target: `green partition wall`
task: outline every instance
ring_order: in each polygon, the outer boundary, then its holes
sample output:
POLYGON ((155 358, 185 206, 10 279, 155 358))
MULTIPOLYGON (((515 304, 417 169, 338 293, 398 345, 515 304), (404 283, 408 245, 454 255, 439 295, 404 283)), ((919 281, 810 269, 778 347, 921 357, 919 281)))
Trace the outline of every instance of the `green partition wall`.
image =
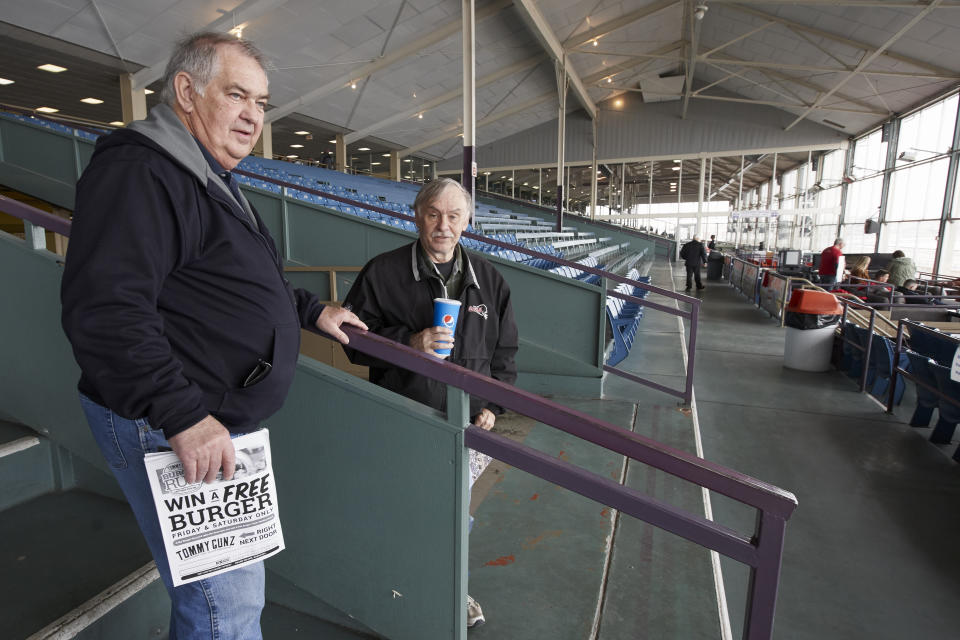
MULTIPOLYGON (((520 336, 518 385, 533 392, 598 397, 602 390, 606 320, 604 310, 605 294, 600 288, 506 260, 490 257, 511 287, 520 336)), ((288 264, 311 266, 362 266, 370 258, 414 240, 412 233, 301 201, 290 197, 243 186, 246 195, 259 212, 288 264)), ((67 208, 73 208, 73 187, 93 148, 92 142, 30 124, 0 118, 0 183, 67 208)), ((341 296, 346 294, 354 276, 346 273, 337 288, 341 296)), ((294 282, 310 284, 310 276, 292 276, 294 282)), ((318 295, 330 292, 325 283, 318 295)))
MULTIPOLYGON (((268 561, 267 568, 286 587, 268 592, 268 599, 318 617, 328 617, 331 609, 388 638, 407 639, 466 637, 465 617, 468 492, 467 457, 462 434, 468 421, 466 396, 459 390, 450 391, 448 418, 426 407, 302 356, 291 392, 282 410, 269 420, 286 550, 268 561)), ((77 400, 76 385, 79 373, 60 325, 59 286, 62 268, 53 254, 29 249, 23 241, 0 232, 0 268, 7 276, 0 283, 0 297, 7 302, 0 317, 0 330, 5 338, 0 344, 0 406, 6 416, 45 434, 56 444, 105 471, 106 467, 90 434, 77 400)))

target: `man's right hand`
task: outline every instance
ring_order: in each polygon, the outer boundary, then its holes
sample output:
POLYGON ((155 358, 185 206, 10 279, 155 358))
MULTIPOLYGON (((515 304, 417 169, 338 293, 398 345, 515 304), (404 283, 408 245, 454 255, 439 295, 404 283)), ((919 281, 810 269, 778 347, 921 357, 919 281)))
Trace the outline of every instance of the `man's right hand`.
POLYGON ((419 351, 441 358, 446 358, 449 356, 436 353, 435 349, 452 349, 454 342, 453 331, 445 327, 438 326, 425 329, 418 333, 412 335, 409 340, 409 346, 419 351))
POLYGON ((222 467, 224 480, 232 479, 235 469, 235 450, 228 430, 212 416, 208 416, 201 421, 168 439, 169 443, 183 465, 186 482, 190 484, 202 480, 208 483, 215 481, 218 472, 222 467))

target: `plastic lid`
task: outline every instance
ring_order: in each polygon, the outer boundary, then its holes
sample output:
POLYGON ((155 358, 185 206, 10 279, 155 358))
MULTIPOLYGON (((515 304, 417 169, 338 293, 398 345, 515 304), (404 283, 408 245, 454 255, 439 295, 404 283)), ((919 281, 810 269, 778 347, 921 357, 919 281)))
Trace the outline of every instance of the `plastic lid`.
POLYGON ((825 315, 838 315, 843 313, 843 307, 832 293, 814 290, 798 289, 793 292, 787 308, 788 312, 825 315))

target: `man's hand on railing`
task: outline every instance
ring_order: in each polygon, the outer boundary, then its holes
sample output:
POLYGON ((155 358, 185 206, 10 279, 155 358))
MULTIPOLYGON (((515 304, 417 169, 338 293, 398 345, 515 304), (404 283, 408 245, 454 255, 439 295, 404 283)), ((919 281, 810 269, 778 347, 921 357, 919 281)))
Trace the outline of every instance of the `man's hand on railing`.
POLYGON ((411 336, 407 345, 416 350, 420 351, 439 358, 447 358, 449 354, 437 354, 436 349, 452 349, 454 342, 453 331, 447 328, 438 326, 428 328, 411 336))
POLYGON ((316 325, 318 329, 328 334, 344 344, 349 344, 349 339, 347 336, 339 327, 344 323, 352 325, 367 331, 368 327, 349 309, 326 305, 317 320, 316 325))
POLYGON ((494 426, 496 417, 494 413, 487 408, 483 408, 473 422, 473 424, 485 430, 490 430, 494 426))

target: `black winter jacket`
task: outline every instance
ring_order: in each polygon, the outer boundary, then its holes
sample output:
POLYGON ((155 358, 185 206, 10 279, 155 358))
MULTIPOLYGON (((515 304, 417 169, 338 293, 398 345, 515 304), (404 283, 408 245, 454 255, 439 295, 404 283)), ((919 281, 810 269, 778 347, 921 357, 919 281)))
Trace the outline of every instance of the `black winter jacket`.
POLYGON ((679 256, 684 262, 687 267, 698 268, 707 262, 707 255, 703 243, 695 240, 692 240, 682 246, 680 251, 679 256))
POLYGON ((208 165, 193 137, 168 106, 153 108, 149 118, 102 138, 77 186, 76 205, 62 284, 62 323, 81 369, 80 391, 124 417, 132 419, 145 417, 170 438, 211 414, 233 432, 249 431, 281 407, 295 372, 301 326, 312 328, 323 306, 305 290, 293 290, 284 278, 280 259, 266 227, 244 198, 240 203, 208 165), (244 381, 261 359, 273 365, 268 375, 259 382, 243 388, 244 381))
MULTIPOLYGON (((423 272, 417 257, 419 241, 372 258, 362 269, 345 300, 374 333, 406 345, 413 334, 433 325, 433 298, 448 297, 439 278, 423 272)), ((515 353, 518 347, 518 335, 510 299, 510 290, 503 278, 489 262, 475 254, 469 255, 462 247, 465 273, 460 298, 462 305, 454 337, 455 343, 448 361, 509 384, 516 381, 515 353)), ((370 366, 370 381, 444 412, 446 405, 446 392, 444 384, 388 364, 351 349, 344 349, 353 363, 370 366)), ((504 413, 502 407, 471 396, 470 415, 474 418, 484 407, 498 414, 504 413)))

